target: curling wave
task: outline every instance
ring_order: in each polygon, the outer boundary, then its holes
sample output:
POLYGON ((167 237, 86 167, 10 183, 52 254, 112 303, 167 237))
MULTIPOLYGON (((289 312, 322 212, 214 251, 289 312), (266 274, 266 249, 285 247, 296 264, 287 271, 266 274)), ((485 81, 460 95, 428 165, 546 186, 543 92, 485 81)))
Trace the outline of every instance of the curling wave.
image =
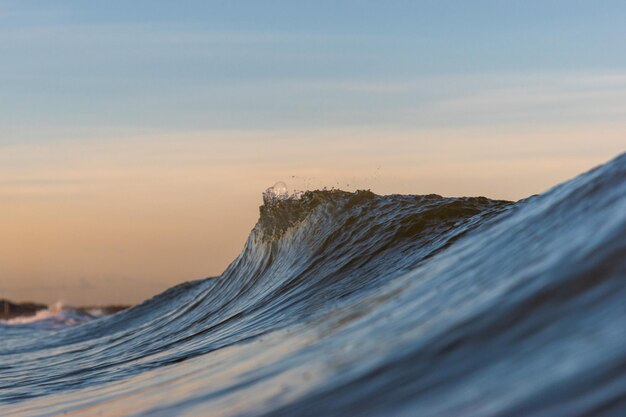
POLYGON ((0 327, 0 415, 32 416, 65 415, 202 416, 319 416, 348 415, 371 416, 535 416, 620 415, 626 411, 626 302, 626 154, 543 194, 514 203, 481 198, 446 198, 439 196, 379 196, 370 192, 312 191, 295 198, 267 199, 240 256, 218 277, 181 284, 127 311, 72 327, 58 328, 0 327))

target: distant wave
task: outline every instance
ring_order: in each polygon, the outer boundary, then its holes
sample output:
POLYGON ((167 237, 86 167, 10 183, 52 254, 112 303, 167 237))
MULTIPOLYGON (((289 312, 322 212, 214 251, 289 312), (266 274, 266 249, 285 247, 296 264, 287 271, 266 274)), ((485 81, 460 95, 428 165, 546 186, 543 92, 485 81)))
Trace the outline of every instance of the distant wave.
POLYGON ((258 221, 240 254, 221 276, 182 284, 124 312, 74 326, 0 326, 0 415, 32 416, 67 415, 207 416, 626 416, 626 153, 608 163, 539 195, 514 203, 483 198, 446 198, 436 195, 377 195, 367 191, 309 191, 290 198, 281 190, 277 199, 267 194, 258 221))
POLYGON ((83 324, 94 319, 102 317, 108 314, 107 307, 100 308, 96 307, 86 309, 67 306, 60 302, 58 302, 45 309, 39 310, 33 314, 15 317, 8 319, 0 319, 0 326, 30 326, 51 329, 58 329, 83 324))

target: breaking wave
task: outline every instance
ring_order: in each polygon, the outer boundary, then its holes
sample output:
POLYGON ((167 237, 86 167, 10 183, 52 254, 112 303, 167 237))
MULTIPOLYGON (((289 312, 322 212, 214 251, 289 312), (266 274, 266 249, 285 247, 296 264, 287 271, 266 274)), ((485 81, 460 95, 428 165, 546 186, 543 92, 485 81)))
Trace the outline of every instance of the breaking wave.
POLYGON ((579 416, 626 415, 626 153, 606 164, 539 195, 514 203, 483 198, 445 198, 440 196, 376 195, 366 190, 352 193, 337 190, 305 192, 296 198, 268 198, 241 253, 221 276, 179 285, 127 311, 74 326, 0 326, 0 415, 31 416, 67 415, 198 416, 579 416))
POLYGON ((107 315, 106 309, 96 307, 87 309, 81 308, 74 308, 70 306, 66 306, 61 302, 57 302, 46 309, 42 309, 31 315, 19 316, 3 320, 0 320, 0 329, 4 326, 30 326, 27 330, 33 327, 44 329, 62 329, 66 327, 79 325, 100 317, 107 315))

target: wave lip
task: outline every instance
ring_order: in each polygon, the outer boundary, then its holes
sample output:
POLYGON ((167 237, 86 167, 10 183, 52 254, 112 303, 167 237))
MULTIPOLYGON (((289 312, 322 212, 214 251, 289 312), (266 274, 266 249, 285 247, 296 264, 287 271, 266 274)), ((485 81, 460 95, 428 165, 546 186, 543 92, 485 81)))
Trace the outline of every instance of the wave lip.
POLYGON ((244 415, 485 416, 527 415, 531 416, 622 415, 626 409, 626 348, 624 342, 626 247, 626 153, 608 163, 539 195, 514 203, 483 198, 446 198, 439 196, 379 196, 370 192, 310 191, 293 198, 272 199, 260 208, 260 217, 241 253, 221 276, 182 284, 119 314, 49 333, 7 334, 14 341, 0 344, 0 414, 32 416, 67 412, 121 415, 244 415))

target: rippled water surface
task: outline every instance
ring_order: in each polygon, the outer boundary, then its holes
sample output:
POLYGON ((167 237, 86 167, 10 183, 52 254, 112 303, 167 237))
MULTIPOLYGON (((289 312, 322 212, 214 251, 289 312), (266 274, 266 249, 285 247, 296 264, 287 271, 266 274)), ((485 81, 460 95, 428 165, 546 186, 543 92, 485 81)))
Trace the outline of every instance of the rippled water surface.
POLYGON ((135 307, 112 316, 84 322, 73 316, 0 324, 0 416, 95 415, 168 416, 626 416, 626 154, 608 163, 540 195, 514 203, 478 198, 445 198, 438 196, 379 196, 368 192, 318 191, 305 193, 297 199, 267 200, 241 254, 220 277, 182 284, 135 307))

